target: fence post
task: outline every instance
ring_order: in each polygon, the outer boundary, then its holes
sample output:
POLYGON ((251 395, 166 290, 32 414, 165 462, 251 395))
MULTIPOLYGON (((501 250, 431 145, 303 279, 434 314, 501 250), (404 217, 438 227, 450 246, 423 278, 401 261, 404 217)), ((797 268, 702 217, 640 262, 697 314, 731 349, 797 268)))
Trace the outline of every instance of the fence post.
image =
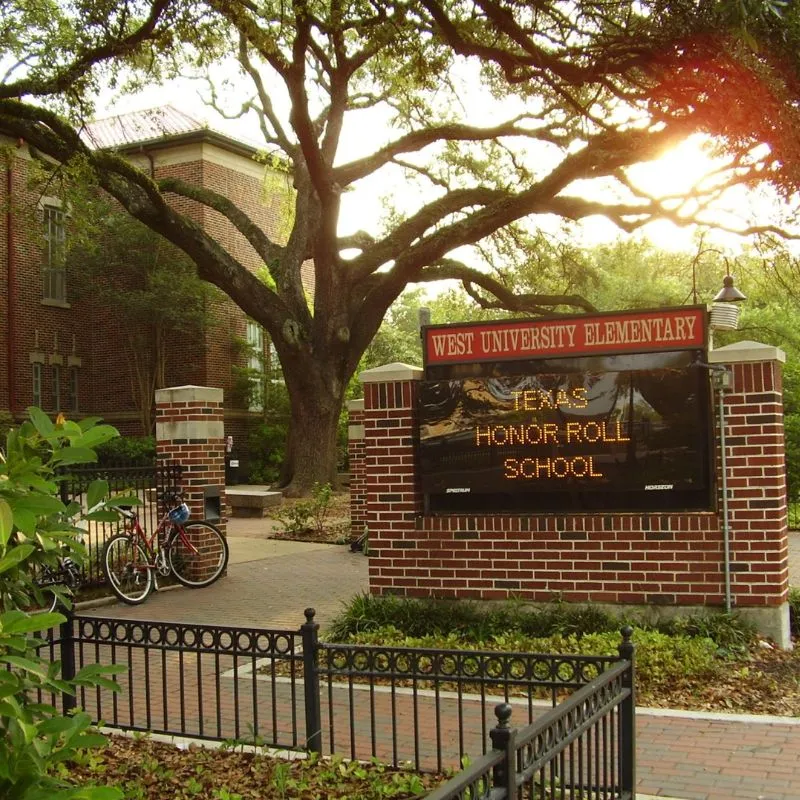
POLYGON ((304 699, 306 723, 306 746, 309 751, 315 753, 322 753, 320 693, 318 666, 318 657, 319 641, 318 636, 319 624, 314 622, 315 608, 308 608, 304 611, 306 622, 301 627, 303 650, 304 680, 304 699))
POLYGON ((622 677, 623 687, 629 689, 629 694, 622 702, 620 708, 620 768, 621 788, 623 792, 630 792, 630 797, 635 798, 636 771, 635 730, 635 648, 632 642, 633 628, 625 625, 621 630, 623 642, 618 646, 619 656, 629 662, 629 668, 622 677))
MULTIPOLYGON (((72 681, 76 675, 75 659, 74 615, 71 608, 62 611, 66 618, 60 625, 60 637, 59 641, 61 669, 61 679, 65 681, 72 681)), ((77 695, 62 692, 62 706, 63 714, 66 715, 75 710, 77 706, 77 695)))
POLYGON ((505 790, 505 797, 510 799, 516 796, 517 789, 516 784, 516 757, 515 744, 516 732, 509 724, 512 713, 512 707, 506 703, 500 703, 495 708, 495 714, 499 723, 490 732, 490 739, 494 750, 502 750, 505 756, 502 762, 493 768, 493 788, 500 788, 505 790))

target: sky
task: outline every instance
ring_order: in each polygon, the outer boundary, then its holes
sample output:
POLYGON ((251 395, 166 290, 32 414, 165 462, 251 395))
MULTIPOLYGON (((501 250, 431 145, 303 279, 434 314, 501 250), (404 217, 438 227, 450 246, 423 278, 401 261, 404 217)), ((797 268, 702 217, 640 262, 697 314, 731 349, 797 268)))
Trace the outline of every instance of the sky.
MULTIPOLYGON (((257 146, 263 141, 255 117, 227 121, 203 102, 202 94, 207 94, 205 83, 182 78, 164 87, 154 86, 136 95, 117 97, 108 92, 98 98, 97 116, 102 117, 169 104, 207 122, 212 128, 257 146)), ((384 210, 383 198, 388 197, 401 207, 414 208, 421 199, 410 191, 395 167, 393 179, 389 170, 360 182, 356 190, 343 194, 340 233, 344 235, 360 230, 377 233, 384 210)), ((653 163, 636 167, 631 173, 634 180, 650 192, 670 194, 686 191, 699 176, 712 170, 714 162, 702 152, 702 139, 695 137, 653 163)), ((385 117, 374 114, 358 119, 358 128, 345 129, 341 161, 346 161, 373 150, 391 134, 385 117)), ((719 213, 725 221, 755 217, 762 221, 774 219, 776 199, 770 195, 736 190, 728 193, 719 213)), ((695 248, 696 229, 692 226, 680 227, 666 221, 649 224, 640 232, 663 250, 692 252, 695 248)), ((623 234, 614 224, 602 217, 594 217, 577 226, 576 231, 587 246, 611 242, 623 234)), ((743 238, 720 232, 711 232, 705 242, 735 255, 742 248, 743 238)), ((232 79, 223 96, 232 99, 230 109, 238 108, 245 93, 238 91, 232 79)), ((465 258, 465 253, 459 252, 456 257, 465 258)))

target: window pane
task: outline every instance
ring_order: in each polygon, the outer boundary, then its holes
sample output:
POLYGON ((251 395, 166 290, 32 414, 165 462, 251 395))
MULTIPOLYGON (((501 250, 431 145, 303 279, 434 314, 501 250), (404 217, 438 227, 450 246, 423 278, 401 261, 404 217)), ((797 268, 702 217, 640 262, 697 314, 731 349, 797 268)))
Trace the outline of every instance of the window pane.
POLYGON ((32 401, 34 406, 41 407, 41 382, 42 374, 41 365, 35 362, 32 366, 32 394, 33 398, 32 401))
POLYGON ((70 370, 69 393, 69 410, 74 411, 72 412, 78 411, 78 371, 77 367, 72 367, 70 370))
POLYGON ((52 388, 53 396, 53 408, 56 412, 61 410, 60 370, 60 366, 56 365, 52 365, 52 378, 53 384, 52 388))
POLYGON ((66 234, 65 229, 65 214, 61 209, 53 206, 44 206, 43 211, 44 241, 42 260, 43 298, 66 302, 66 280, 64 259, 66 234))

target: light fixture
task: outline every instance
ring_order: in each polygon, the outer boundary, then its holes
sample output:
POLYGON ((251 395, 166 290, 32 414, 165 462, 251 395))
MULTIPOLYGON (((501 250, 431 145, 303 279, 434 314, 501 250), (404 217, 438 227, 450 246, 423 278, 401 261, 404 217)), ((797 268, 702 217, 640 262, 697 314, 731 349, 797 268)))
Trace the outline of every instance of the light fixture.
POLYGON ((725 303, 740 302, 747 299, 745 295, 734 286, 734 278, 728 273, 723 280, 723 287, 713 299, 713 302, 720 302, 725 303))
POLYGON ((734 280, 729 271, 723 280, 723 287, 713 298, 709 321, 710 327, 715 330, 736 330, 738 326, 738 321, 740 309, 737 304, 746 299, 745 295, 734 286, 734 280))

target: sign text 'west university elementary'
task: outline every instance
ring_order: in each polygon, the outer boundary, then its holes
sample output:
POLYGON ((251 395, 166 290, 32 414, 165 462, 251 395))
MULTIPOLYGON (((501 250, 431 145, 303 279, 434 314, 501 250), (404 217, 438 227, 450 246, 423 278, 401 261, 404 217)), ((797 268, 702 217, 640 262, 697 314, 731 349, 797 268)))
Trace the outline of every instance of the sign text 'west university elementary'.
POLYGON ((700 306, 687 308, 550 318, 535 320, 498 322, 427 327, 426 332, 426 364, 585 355, 591 354, 703 348, 706 342, 706 310, 700 306))

